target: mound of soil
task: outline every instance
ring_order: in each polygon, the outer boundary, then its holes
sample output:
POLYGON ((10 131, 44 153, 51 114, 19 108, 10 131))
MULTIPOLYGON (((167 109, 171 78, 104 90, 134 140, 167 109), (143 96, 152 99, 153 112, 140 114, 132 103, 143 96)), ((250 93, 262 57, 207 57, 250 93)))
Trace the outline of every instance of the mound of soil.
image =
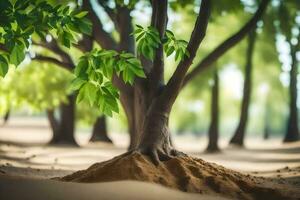
POLYGON ((216 164, 206 162, 200 159, 187 156, 185 157, 177 157, 167 161, 161 162, 157 167, 152 163, 148 157, 136 152, 129 154, 124 154, 107 161, 95 164, 85 170, 79 171, 67 176, 60 178, 64 181, 81 182, 103 182, 125 180, 133 180, 157 183, 172 188, 187 192, 210 194, 217 194, 237 199, 296 199, 298 194, 286 190, 287 187, 283 187, 264 178, 247 175, 231 170, 225 168, 216 164))

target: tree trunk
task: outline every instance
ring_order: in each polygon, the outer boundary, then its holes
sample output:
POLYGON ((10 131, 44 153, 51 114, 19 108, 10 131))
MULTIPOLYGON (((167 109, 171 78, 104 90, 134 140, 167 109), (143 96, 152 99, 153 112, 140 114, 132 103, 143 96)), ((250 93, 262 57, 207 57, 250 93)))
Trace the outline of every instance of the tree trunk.
POLYGON ((10 109, 8 110, 7 111, 4 116, 3 119, 3 125, 2 123, 3 127, 8 121, 10 117, 10 109))
POLYGON ((299 140, 298 116, 297 101, 297 82, 298 68, 297 70, 298 65, 296 55, 297 51, 296 47, 294 48, 290 43, 291 49, 291 53, 292 61, 290 73, 289 98, 290 98, 289 105, 289 116, 287 124, 287 128, 286 133, 284 138, 284 142, 291 142, 299 140))
POLYGON ((90 142, 103 142, 112 143, 112 140, 108 137, 107 133, 106 118, 105 116, 101 116, 100 118, 99 116, 94 124, 92 132, 92 135, 90 139, 90 142))
POLYGON ((59 137, 59 123, 55 117, 54 112, 54 110, 50 109, 52 110, 47 110, 47 116, 49 123, 50 126, 52 131, 53 137, 52 135, 52 140, 54 140, 59 137))
POLYGON ((142 132, 142 137, 138 147, 142 153, 149 155, 152 160, 157 165, 160 159, 161 161, 166 160, 170 158, 168 155, 172 153, 172 147, 170 143, 169 136, 170 135, 168 126, 169 114, 163 111, 155 106, 149 108, 145 118, 143 127, 142 132))
POLYGON ((270 131, 269 126, 268 124, 265 124, 264 131, 263 139, 265 140, 269 139, 270 135, 270 131))
POLYGON ((176 150, 175 150, 171 143, 170 137, 169 124, 169 117, 172 105, 172 102, 168 101, 163 102, 163 95, 157 94, 148 105, 145 110, 146 110, 144 117, 139 121, 143 123, 140 135, 141 137, 138 145, 137 150, 144 154, 148 155, 154 163, 158 165, 159 161, 169 160, 172 156, 186 155, 176 150))
POLYGON ((219 78, 217 68, 214 73, 214 83, 212 87, 212 91, 211 108, 211 121, 209 129, 209 135, 208 133, 209 138, 209 142, 206 151, 209 152, 215 152, 219 151, 218 143, 219 129, 219 78))
POLYGON ((244 140, 246 128, 248 120, 248 114, 249 110, 250 100, 252 85, 251 86, 252 78, 252 59, 254 51, 254 46, 256 34, 256 30, 254 30, 249 33, 248 41, 250 42, 248 43, 247 56, 246 54, 247 59, 245 69, 245 78, 244 83, 243 96, 241 108, 240 118, 238 126, 235 132, 233 137, 231 138, 230 143, 239 146, 244 146, 244 140))
POLYGON ((270 133, 270 120, 271 114, 270 99, 269 95, 267 95, 265 107, 265 113, 264 128, 264 133, 263 137, 265 140, 269 139, 270 133))
POLYGON ((64 144, 73 145, 77 146, 77 144, 74 137, 75 125, 75 99, 74 95, 70 95, 69 97, 68 95, 68 103, 64 103, 61 105, 60 112, 60 119, 59 126, 57 134, 53 135, 53 137, 50 143, 53 144, 64 144))

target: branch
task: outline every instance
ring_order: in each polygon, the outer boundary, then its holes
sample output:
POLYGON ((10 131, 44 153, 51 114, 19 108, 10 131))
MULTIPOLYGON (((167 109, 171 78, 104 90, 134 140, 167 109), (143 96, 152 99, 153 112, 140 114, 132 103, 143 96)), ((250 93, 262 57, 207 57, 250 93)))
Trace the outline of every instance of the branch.
POLYGON ((202 0, 198 16, 189 42, 187 46, 187 51, 189 52, 190 56, 181 61, 178 65, 175 71, 170 79, 167 84, 162 96, 164 101, 168 101, 168 103, 171 107, 174 102, 178 94, 184 79, 185 75, 190 67, 198 49, 201 43, 205 36, 209 18, 210 14, 211 2, 210 0, 202 0), (169 104, 171 101, 171 105, 169 104))
POLYGON ((110 18, 115 24, 115 26, 117 26, 116 21, 116 13, 112 10, 114 9, 112 9, 107 5, 107 1, 105 0, 98 0, 98 2, 110 18))
MULTIPOLYGON (((167 15, 168 1, 166 0, 153 0, 152 3, 153 10, 152 13, 152 20, 151 25, 155 27, 158 31, 160 36, 161 42, 164 36, 167 24, 167 15)), ((156 50, 152 68, 149 75, 150 86, 151 86, 153 90, 157 89, 158 86, 163 83, 164 76, 164 72, 163 51, 163 45, 159 43, 159 47, 156 50)))
POLYGON ((185 85, 191 80, 199 73, 212 64, 226 52, 231 48, 234 46, 244 38, 249 32, 255 28, 257 23, 261 18, 270 0, 263 0, 260 5, 258 9, 252 18, 236 33, 230 37, 221 44, 215 49, 198 64, 197 65, 190 73, 186 75, 183 85, 184 86, 185 85))
POLYGON ((63 62, 55 58, 47 56, 40 55, 36 55, 33 59, 32 57, 32 60, 35 60, 43 62, 49 62, 55 64, 68 70, 73 69, 74 67, 74 65, 72 64, 63 62))
POLYGON ((63 62, 68 64, 68 66, 73 66, 69 70, 73 69, 74 65, 73 61, 70 55, 63 50, 58 44, 56 40, 53 37, 51 42, 41 42, 41 43, 33 41, 33 44, 39 46, 43 47, 47 49, 60 56, 63 62))
POLYGON ((134 54, 135 52, 135 40, 133 35, 132 34, 133 32, 132 19, 130 15, 130 11, 131 12, 127 7, 123 7, 117 6, 117 22, 119 25, 118 32, 119 30, 120 40, 118 50, 121 51, 126 51, 134 54))
POLYGON ((105 49, 112 49, 116 50, 117 49, 117 45, 115 41, 111 36, 110 34, 105 31, 104 32, 103 26, 101 22, 93 9, 91 4, 89 0, 84 0, 83 3, 83 9, 89 11, 88 16, 91 21, 93 25, 93 30, 92 34, 94 39, 98 42, 101 47, 105 49))
POLYGON ((84 35, 82 39, 76 44, 74 46, 84 53, 85 52, 87 51, 91 51, 93 47, 93 38, 92 38, 89 36, 84 35))

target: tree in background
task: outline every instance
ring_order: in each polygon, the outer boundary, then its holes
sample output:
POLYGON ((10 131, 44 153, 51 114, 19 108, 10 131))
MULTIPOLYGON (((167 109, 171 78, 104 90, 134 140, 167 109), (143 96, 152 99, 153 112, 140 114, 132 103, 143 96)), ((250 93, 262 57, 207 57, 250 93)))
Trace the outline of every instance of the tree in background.
POLYGON ((219 110, 219 78, 218 71, 219 70, 215 69, 213 75, 213 84, 211 90, 211 120, 208 133, 209 142, 207 147, 206 150, 208 152, 216 152, 220 150, 218 146, 219 128, 219 119, 220 115, 219 110))
POLYGON ((104 116, 102 116, 97 118, 95 123, 93 127, 92 134, 91 139, 90 137, 90 142, 105 142, 112 143, 112 140, 108 137, 106 123, 106 117, 104 116))
POLYGON ((91 126, 91 136, 89 140, 89 142, 93 143, 96 142, 103 142, 112 143, 112 141, 109 136, 107 132, 107 119, 108 118, 103 115, 101 117, 101 112, 95 108, 91 108, 89 104, 84 102, 79 104, 76 107, 76 119, 77 125, 84 126, 91 126))
MULTIPOLYGON (((296 51, 300 49, 300 34, 298 34, 298 43, 295 45, 290 42, 289 42, 291 50, 291 56, 292 60, 290 74, 290 83, 289 90, 290 94, 289 107, 289 114, 286 133, 284 138, 284 142, 290 142, 299 140, 298 116, 297 99, 298 94, 297 89, 297 85, 298 67, 299 61, 297 61, 296 54, 298 52, 296 51)), ((290 40, 288 39, 288 41, 292 41, 290 40)))
MULTIPOLYGON (((26 52, 35 37, 44 39, 49 32, 56 35, 56 36, 64 46, 69 47, 73 43, 75 43, 79 32, 84 32, 83 25, 88 28, 88 24, 84 18, 85 14, 77 10, 71 10, 69 6, 54 6, 44 1, 22 1, 20 0, 12 2, 8 0, 5 0, 0 2, 1 11, 1 32, 0 45, 1 49, 0 60, 0 75, 5 76, 8 71, 9 65, 10 64, 17 66, 24 60, 26 52)), ((76 143, 73 137, 74 127, 74 111, 63 105, 62 106, 61 122, 58 131, 65 135, 62 137, 54 137, 52 141, 57 141, 72 144, 76 144, 76 143)), ((68 99, 70 104, 74 104, 74 96, 70 96, 68 99)), ((59 64, 65 62, 65 60, 60 61, 54 58, 50 58, 59 64)), ((72 66, 68 65, 68 69, 72 66)))
POLYGON ((297 2, 289 1, 285 3, 281 2, 278 8, 277 16, 278 14, 279 23, 275 24, 280 34, 285 35, 285 40, 288 44, 290 49, 290 57, 291 59, 289 75, 290 75, 289 92, 289 114, 288 118, 286 131, 284 139, 284 142, 290 142, 299 140, 298 114, 297 99, 298 94, 297 89, 297 81, 299 62, 296 55, 300 48, 300 24, 299 20, 297 21, 297 17, 299 18, 299 4, 293 5, 297 2))
POLYGON ((249 33, 248 43, 248 47, 246 53, 246 58, 245 71, 244 75, 245 75, 244 85, 243 92, 243 96, 241 108, 240 118, 238 126, 233 136, 230 141, 230 144, 238 145, 239 146, 243 146, 244 144, 244 140, 248 116, 250 101, 251 92, 252 86, 251 87, 252 77, 252 69, 253 63, 252 63, 254 51, 254 47, 256 36, 256 31, 255 29, 249 33))
MULTIPOLYGON (((68 103, 68 93, 66 93, 69 82, 73 79, 70 73, 64 69, 58 68, 56 66, 43 63, 39 63, 35 61, 14 72, 12 76, 13 81, 11 83, 8 87, 13 88, 12 92, 14 94, 13 98, 16 103, 13 107, 15 109, 25 107, 30 108, 34 112, 42 112, 46 111, 50 126, 52 130, 53 136, 50 143, 55 143, 64 141, 68 141, 69 144, 76 144, 76 142, 73 134, 67 134, 71 132, 69 131, 63 134, 60 134, 60 129, 62 121, 58 120, 56 114, 55 116, 55 111, 58 106, 62 106, 61 103, 66 104, 68 103)), ((59 115, 63 113, 56 113, 59 115)))

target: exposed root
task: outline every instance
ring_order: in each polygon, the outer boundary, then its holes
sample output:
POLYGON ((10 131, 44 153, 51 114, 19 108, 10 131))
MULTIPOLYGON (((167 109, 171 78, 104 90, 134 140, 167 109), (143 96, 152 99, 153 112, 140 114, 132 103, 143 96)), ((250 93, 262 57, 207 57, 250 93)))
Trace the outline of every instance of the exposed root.
POLYGON ((156 148, 153 147, 149 148, 140 148, 136 151, 147 156, 149 156, 149 157, 153 163, 157 166, 160 162, 167 161, 175 157, 182 157, 187 156, 186 154, 175 149, 171 148, 156 148))

